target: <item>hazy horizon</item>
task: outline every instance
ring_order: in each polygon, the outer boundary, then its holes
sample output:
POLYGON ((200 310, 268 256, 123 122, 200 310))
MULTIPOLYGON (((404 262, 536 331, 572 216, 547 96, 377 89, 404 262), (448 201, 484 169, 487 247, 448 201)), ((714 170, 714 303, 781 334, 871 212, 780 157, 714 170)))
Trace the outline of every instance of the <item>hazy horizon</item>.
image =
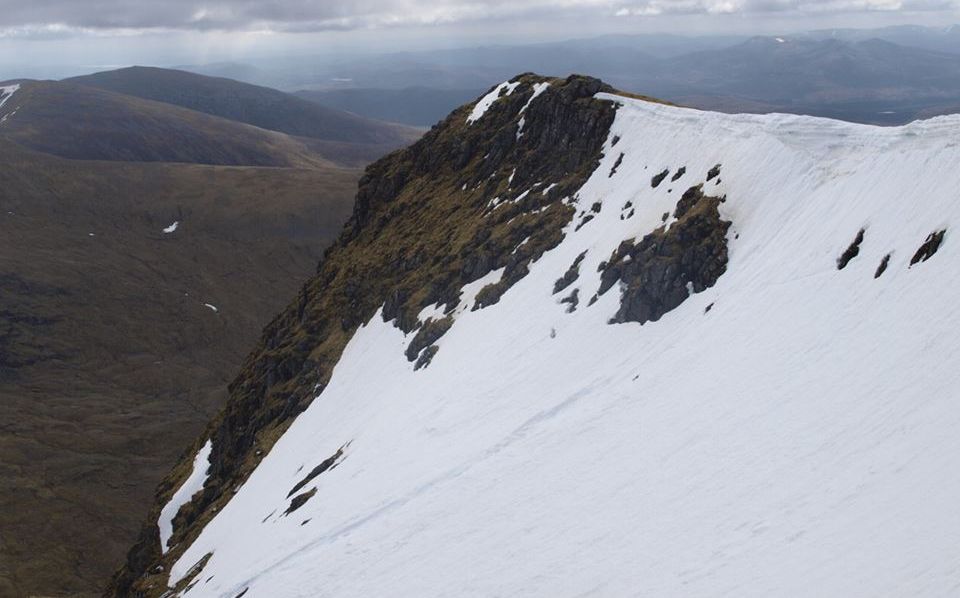
POLYGON ((960 21, 960 0, 648 0, 629 2, 618 0, 533 0, 517 4, 498 0, 425 2, 421 0, 367 0, 346 6, 295 0, 281 0, 267 4, 244 1, 204 3, 178 0, 161 5, 120 0, 100 0, 94 3, 45 0, 25 5, 2 1, 0 9, 0 78, 56 78, 135 64, 165 66, 278 59, 294 56, 322 55, 328 57, 491 45, 507 45, 598 37, 615 34, 730 35, 772 35, 833 28, 865 29, 904 25, 947 27, 960 21))

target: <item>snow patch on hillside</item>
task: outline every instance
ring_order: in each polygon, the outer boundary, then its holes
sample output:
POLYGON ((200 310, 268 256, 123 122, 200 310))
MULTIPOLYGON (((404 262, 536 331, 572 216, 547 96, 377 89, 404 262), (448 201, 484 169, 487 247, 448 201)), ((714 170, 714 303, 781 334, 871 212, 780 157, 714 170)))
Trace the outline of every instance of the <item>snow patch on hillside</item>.
POLYGON ((0 86, 0 108, 2 108, 6 103, 20 88, 20 84, 15 84, 11 85, 5 86, 0 86))
POLYGON ((193 495, 201 490, 206 480, 210 454, 212 449, 212 444, 209 439, 200 450, 195 457, 192 470, 189 476, 171 498, 167 505, 162 509, 158 523, 162 551, 166 552, 168 548, 167 544, 173 532, 173 521, 182 506, 191 500, 193 495))
MULTIPOLYGON (((20 88, 20 84, 12 84, 14 85, 0 86, 0 107, 1 109, 20 88)), ((15 115, 19 108, 19 106, 0 117, 0 124, 2 124, 15 115)))
POLYGON ((533 101, 538 97, 550 87, 550 82, 541 82, 533 84, 533 92, 531 96, 521 109, 519 114, 523 114, 533 101))
POLYGON ((470 124, 480 119, 495 102, 501 97, 501 92, 505 96, 511 95, 516 88, 520 85, 519 81, 515 82, 504 82, 500 84, 487 94, 480 99, 475 105, 471 113, 467 118, 467 123, 470 124))
MULTIPOLYGON (((519 112, 519 114, 523 115, 523 114, 532 102, 551 86, 549 82, 541 82, 533 84, 533 93, 526 103, 524 105, 519 112)), ((516 134, 516 139, 521 139, 526 120, 524 115, 518 121, 518 126, 516 134)))
POLYGON ((620 105, 601 164, 572 202, 579 214, 600 203, 594 218, 530 266, 530 273, 487 309, 469 311, 479 288, 500 279, 499 271, 464 288, 454 321, 429 367, 416 371, 403 353, 411 338, 377 314, 350 340, 325 390, 294 423, 170 571, 173 584, 207 553, 213 553, 189 596, 287 596, 405 596, 941 596, 953 594, 960 581, 955 551, 960 542, 960 412, 958 394, 960 247, 950 236, 960 220, 959 117, 942 117, 890 129, 798 116, 713 114, 600 94, 620 105), (609 325, 620 304, 615 288, 570 314, 552 292, 554 282, 586 251, 573 286, 586 300, 600 285, 599 267, 623 240, 641 237, 657 228, 685 189, 698 182, 709 195, 726 195, 720 214, 731 221, 728 269, 713 287, 692 296, 656 323, 609 325), (310 481, 317 494, 288 517, 265 518, 288 507, 290 488, 350 439, 350 459, 310 481), (908 268, 911 257, 930 232, 947 228, 947 239, 933 258, 908 268), (842 271, 835 262, 862 227, 866 231, 858 254, 842 271), (683 183, 649 184, 653 173, 686 165, 683 183), (874 279, 876 267, 889 254, 887 272, 874 279), (718 163, 722 174, 706 183, 706 173, 718 163), (621 219, 627 201, 636 214, 621 219))

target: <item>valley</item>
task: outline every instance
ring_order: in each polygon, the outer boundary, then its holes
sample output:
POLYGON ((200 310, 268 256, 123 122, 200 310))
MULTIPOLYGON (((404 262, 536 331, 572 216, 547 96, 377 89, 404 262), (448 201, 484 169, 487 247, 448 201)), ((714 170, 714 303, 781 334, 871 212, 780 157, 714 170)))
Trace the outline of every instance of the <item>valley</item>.
MULTIPOLYGON (((354 142, 335 136, 329 143, 351 145, 347 152, 322 155, 295 137, 189 109, 75 84, 25 81, 0 106, 0 251, 0 420, 0 595, 98 596, 133 538, 159 479, 225 402, 227 384, 263 328, 297 291, 349 215, 360 171, 354 166, 403 139, 374 135, 354 142)), ((366 124, 370 131, 396 126, 366 124)), ((348 122, 369 122, 346 114, 348 122)))

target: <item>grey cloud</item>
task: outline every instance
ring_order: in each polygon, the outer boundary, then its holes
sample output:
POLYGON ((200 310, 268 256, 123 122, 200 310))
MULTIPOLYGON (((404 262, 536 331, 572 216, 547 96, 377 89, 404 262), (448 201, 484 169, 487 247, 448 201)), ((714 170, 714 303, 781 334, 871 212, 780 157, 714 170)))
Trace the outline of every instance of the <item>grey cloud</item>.
POLYGON ((0 0, 0 34, 7 37, 58 36, 70 31, 95 31, 157 29, 204 30, 270 30, 286 32, 299 32, 462 22, 534 16, 542 18, 589 13, 593 15, 648 16, 667 14, 694 14, 861 11, 894 10, 914 11, 953 10, 960 8, 960 0, 523 0, 313 0, 166 0, 162 2, 130 0, 40 0, 22 1, 0 0))

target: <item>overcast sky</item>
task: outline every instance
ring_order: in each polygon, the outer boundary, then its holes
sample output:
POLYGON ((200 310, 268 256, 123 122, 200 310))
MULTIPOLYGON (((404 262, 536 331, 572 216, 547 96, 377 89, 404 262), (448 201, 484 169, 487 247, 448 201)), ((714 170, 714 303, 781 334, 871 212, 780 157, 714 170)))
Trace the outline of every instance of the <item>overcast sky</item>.
POLYGON ((346 0, 163 0, 0 0, 0 74, 15 69, 36 71, 35 76, 57 76, 57 67, 92 67, 139 63, 164 65, 246 59, 251 56, 393 50, 546 40, 632 32, 710 33, 787 33, 804 29, 842 27, 871 27, 898 24, 946 25, 960 21, 960 0, 346 0))

